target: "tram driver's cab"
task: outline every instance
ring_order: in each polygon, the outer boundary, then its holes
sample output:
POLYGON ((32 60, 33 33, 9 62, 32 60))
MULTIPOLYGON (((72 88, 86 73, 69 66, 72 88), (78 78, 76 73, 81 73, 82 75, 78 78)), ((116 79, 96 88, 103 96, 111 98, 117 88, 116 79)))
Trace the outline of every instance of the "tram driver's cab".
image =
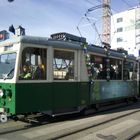
POLYGON ((11 43, 12 44, 8 44, 8 42, 2 42, 0 46, 0 122, 5 122, 7 121, 7 117, 9 113, 13 113, 15 112, 12 108, 13 105, 14 107, 15 88, 16 78, 16 66, 19 46, 17 49, 17 44, 11 43))

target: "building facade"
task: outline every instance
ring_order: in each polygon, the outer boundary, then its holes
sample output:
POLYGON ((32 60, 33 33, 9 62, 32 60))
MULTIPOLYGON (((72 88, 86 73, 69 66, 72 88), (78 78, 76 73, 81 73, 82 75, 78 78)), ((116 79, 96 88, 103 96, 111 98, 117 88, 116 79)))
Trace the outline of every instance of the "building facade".
POLYGON ((132 54, 136 56, 139 56, 140 44, 140 7, 135 7, 126 11, 124 11, 120 13, 114 14, 111 18, 111 45, 112 49, 123 48, 128 51, 128 54, 132 54))

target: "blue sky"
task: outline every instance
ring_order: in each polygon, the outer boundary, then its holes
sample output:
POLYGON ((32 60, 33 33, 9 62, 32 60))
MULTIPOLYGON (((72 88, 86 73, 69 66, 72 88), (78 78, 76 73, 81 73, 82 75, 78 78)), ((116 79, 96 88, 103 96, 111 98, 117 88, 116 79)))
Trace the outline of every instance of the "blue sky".
MULTIPOLYGON (((82 35, 86 37, 89 42, 92 43, 93 37, 96 33, 93 33, 94 28, 89 25, 88 24, 87 20, 82 18, 86 12, 88 8, 90 8, 93 6, 101 4, 101 0, 15 0, 14 2, 10 3, 6 0, 0 0, 0 30, 4 30, 2 29, 8 30, 9 26, 12 24, 16 27, 19 25, 23 26, 26 30, 26 34, 30 35, 39 36, 44 36, 49 37, 50 34, 58 32, 68 32, 74 34, 79 35, 79 33, 77 29, 77 25, 78 26, 82 35)), ((115 13, 128 9, 132 6, 132 7, 137 5, 138 4, 138 0, 112 0, 111 3, 111 8, 113 12, 114 13, 115 13)), ((95 20, 97 24, 101 21, 101 9, 94 12, 90 15, 89 16, 95 18, 92 20, 95 20)))

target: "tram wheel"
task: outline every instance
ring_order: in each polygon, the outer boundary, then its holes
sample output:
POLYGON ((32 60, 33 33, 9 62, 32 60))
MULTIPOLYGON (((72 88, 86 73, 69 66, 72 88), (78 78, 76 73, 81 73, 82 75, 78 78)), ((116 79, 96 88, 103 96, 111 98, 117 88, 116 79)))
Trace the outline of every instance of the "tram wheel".
POLYGON ((137 96, 133 97, 133 101, 135 104, 138 100, 138 99, 137 96))
POLYGON ((100 107, 100 105, 99 104, 95 104, 95 108, 97 112, 98 111, 100 107))

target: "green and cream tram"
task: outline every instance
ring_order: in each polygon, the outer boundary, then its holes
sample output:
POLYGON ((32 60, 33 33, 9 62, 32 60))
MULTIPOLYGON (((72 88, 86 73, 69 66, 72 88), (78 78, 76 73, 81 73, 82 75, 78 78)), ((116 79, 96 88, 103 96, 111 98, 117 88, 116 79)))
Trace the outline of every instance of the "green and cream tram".
POLYGON ((109 50, 109 56, 107 56, 104 48, 93 45, 87 45, 85 39, 65 33, 54 34, 51 38, 42 37, 24 36, 16 37, 0 42, 0 119, 3 123, 7 121, 7 116, 13 116, 30 113, 41 112, 51 115, 58 115, 79 112, 88 108, 94 108, 98 104, 120 99, 135 99, 138 95, 138 69, 139 67, 135 57, 123 53, 118 51, 109 50))

